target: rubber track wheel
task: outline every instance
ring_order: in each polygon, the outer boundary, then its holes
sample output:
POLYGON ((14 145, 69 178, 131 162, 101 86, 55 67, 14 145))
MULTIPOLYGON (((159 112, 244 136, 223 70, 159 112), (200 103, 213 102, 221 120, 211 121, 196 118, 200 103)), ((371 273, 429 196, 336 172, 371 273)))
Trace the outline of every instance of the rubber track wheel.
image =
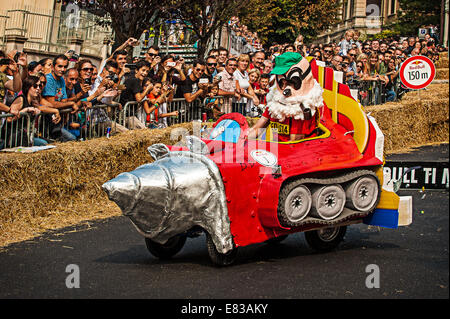
MULTIPOLYGON (((284 186, 280 192, 277 213, 278 219, 280 223, 283 227, 294 227, 295 225, 286 214, 285 209, 285 203, 288 197, 292 190, 293 190, 299 186, 303 185, 303 181, 301 180, 296 180, 291 182, 284 186)), ((312 197, 310 200, 312 201, 312 197)))

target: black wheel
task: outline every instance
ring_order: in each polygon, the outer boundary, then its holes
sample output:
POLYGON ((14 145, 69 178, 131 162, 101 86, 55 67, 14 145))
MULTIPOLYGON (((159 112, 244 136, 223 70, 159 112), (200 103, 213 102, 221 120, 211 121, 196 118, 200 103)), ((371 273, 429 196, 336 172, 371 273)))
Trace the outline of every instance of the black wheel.
POLYGON ((310 247, 317 251, 324 252, 334 250, 340 243, 343 239, 345 235, 347 226, 342 226, 340 227, 334 227, 326 228, 305 232, 305 238, 310 247))
POLYGON ((277 244, 285 240, 288 236, 289 235, 282 235, 282 236, 270 238, 270 239, 265 242, 268 244, 277 244))
POLYGON ((147 248, 151 254, 158 258, 163 259, 169 259, 180 251, 183 247, 186 241, 186 236, 180 236, 175 236, 170 239, 164 244, 160 244, 148 238, 145 238, 147 248))
POLYGON ((237 248, 232 249, 232 250, 225 254, 223 254, 217 251, 216 247, 211 237, 207 232, 206 234, 206 242, 209 256, 211 260, 215 265, 223 267, 224 266, 228 266, 234 263, 235 260, 237 255, 237 248))

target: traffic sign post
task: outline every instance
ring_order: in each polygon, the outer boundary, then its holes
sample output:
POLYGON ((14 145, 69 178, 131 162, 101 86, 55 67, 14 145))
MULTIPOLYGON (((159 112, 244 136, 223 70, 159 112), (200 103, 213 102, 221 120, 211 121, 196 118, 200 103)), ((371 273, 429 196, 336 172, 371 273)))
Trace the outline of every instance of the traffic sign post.
POLYGON ((433 80, 435 76, 436 72, 435 66, 431 60, 424 56, 414 56, 407 59, 402 65, 400 71, 400 78, 403 84, 407 87, 411 89, 418 90, 422 89, 428 86, 433 80))

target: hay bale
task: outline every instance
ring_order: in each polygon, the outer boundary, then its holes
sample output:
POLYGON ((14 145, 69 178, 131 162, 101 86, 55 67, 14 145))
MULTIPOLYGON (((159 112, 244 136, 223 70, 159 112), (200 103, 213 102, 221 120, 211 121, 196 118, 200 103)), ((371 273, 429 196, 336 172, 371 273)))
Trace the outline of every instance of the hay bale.
POLYGON ((443 57, 441 56, 439 60, 435 63, 436 68, 447 68, 448 70, 449 66, 449 61, 448 57, 443 57))
POLYGON ((366 112, 371 112, 371 115, 375 117, 381 129, 385 135, 385 151, 387 154, 414 147, 431 143, 442 142, 449 142, 449 88, 448 84, 430 85, 428 90, 423 90, 419 92, 409 92, 402 100, 398 102, 366 107, 366 112))
POLYGON ((192 131, 192 124, 182 124, 161 130, 137 130, 125 132, 110 139, 102 138, 81 142, 71 142, 60 144, 54 149, 31 154, 5 153, 0 154, 0 189, 2 189, 2 201, 0 201, 0 246, 33 236, 45 230, 64 227, 80 221, 108 217, 120 214, 119 208, 108 201, 106 194, 101 190, 101 185, 122 172, 132 170, 139 166, 152 160, 146 151, 147 147, 155 143, 176 144, 181 138, 176 129, 183 130, 187 132, 192 131))
POLYGON ((447 68, 439 68, 435 70, 437 71, 436 72, 435 79, 449 79, 449 69, 447 68))

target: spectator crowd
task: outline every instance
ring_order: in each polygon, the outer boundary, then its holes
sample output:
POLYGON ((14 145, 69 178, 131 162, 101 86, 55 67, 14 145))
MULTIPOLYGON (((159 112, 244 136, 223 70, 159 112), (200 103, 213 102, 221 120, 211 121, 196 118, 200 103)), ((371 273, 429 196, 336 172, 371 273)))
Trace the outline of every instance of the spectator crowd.
POLYGON ((340 42, 336 42, 324 44, 314 44, 307 46, 302 43, 301 38, 296 40, 296 45, 272 46, 271 50, 277 52, 283 52, 287 50, 296 50, 306 56, 311 55, 317 60, 323 62, 326 66, 343 73, 342 82, 351 88, 359 90, 359 98, 364 105, 371 103, 376 104, 397 100, 408 90, 401 85, 399 74, 402 63, 409 57, 419 55, 426 56, 435 63, 439 60, 439 53, 447 50, 437 44, 437 38, 426 34, 424 38, 413 37, 396 39, 392 38, 381 40, 376 39, 363 41, 359 41, 360 33, 356 30, 348 30, 340 42))
POLYGON ((73 51, 39 61, 30 61, 24 52, 0 52, 0 112, 9 116, 1 117, 0 148, 29 144, 9 132, 17 131, 19 119, 26 113, 33 117, 39 115, 41 119, 38 125, 47 127, 48 135, 37 135, 33 137, 33 145, 45 145, 55 140, 70 141, 86 138, 88 129, 95 127, 97 132, 112 134, 130 129, 163 128, 172 123, 167 119, 179 119, 194 101, 201 101, 202 119, 216 120, 225 113, 239 112, 247 116, 257 116, 261 114, 274 84, 274 76, 270 75, 275 57, 285 52, 294 51, 306 56, 312 56, 321 63, 343 73, 343 82, 360 91, 362 99, 366 98, 363 90, 371 90, 363 83, 379 83, 377 97, 384 93, 385 101, 392 101, 398 98, 401 92, 399 69, 404 60, 410 56, 424 55, 436 62, 442 49, 428 34, 423 39, 411 37, 401 41, 397 39, 360 41, 358 31, 349 30, 339 43, 317 44, 306 45, 300 35, 293 44, 274 44, 266 51, 262 50, 256 35, 240 25, 238 20, 232 19, 229 25, 261 49, 254 52, 243 53, 236 56, 230 55, 227 49, 222 47, 210 50, 205 59, 199 59, 188 65, 181 56, 163 54, 157 45, 147 49, 143 58, 130 58, 129 52, 139 42, 132 37, 115 50, 113 54, 97 66, 87 59, 78 59, 73 51), (186 109, 171 109, 171 101, 186 101, 186 109))

